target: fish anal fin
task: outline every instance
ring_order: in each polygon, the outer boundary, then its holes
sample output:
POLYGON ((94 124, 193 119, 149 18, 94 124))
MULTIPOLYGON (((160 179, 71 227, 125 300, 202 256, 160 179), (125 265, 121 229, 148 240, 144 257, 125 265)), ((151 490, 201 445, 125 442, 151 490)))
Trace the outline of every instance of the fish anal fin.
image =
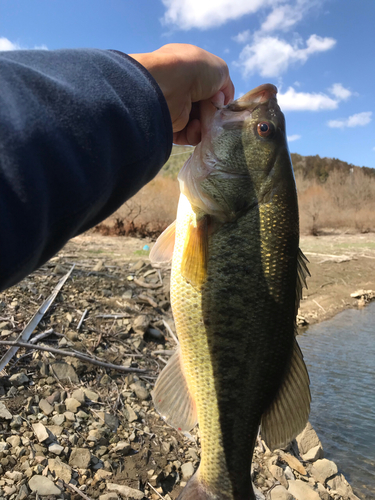
POLYGON ((197 423, 197 412, 195 402, 188 388, 181 361, 181 351, 179 347, 160 374, 156 382, 152 395, 155 408, 165 421, 177 430, 182 431, 190 431, 197 423))
POLYGON ((175 241, 176 221, 168 226, 158 238, 151 250, 149 257, 152 263, 158 263, 169 262, 172 258, 174 249, 175 241))
POLYGON ((296 340, 294 340, 294 347, 289 369, 285 376, 282 384, 275 398, 263 415, 261 421, 261 431, 262 437, 270 449, 274 449, 285 446, 290 442, 304 429, 307 422, 310 410, 310 404, 311 398, 309 386, 309 378, 306 366, 304 362, 302 353, 296 340))
POLYGON ((193 222, 189 224, 185 242, 181 264, 181 275, 190 283, 195 287, 200 288, 206 279, 207 271, 208 249, 208 217, 204 215, 194 226, 193 222))

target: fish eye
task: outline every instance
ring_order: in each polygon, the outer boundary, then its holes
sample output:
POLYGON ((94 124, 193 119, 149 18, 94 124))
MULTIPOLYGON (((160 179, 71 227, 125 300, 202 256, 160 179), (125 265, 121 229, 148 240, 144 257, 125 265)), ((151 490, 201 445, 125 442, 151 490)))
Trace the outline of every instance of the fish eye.
POLYGON ((273 132, 274 131, 274 127, 271 123, 267 122, 264 121, 259 123, 258 122, 257 129, 259 136, 260 136, 264 138, 270 136, 273 132))

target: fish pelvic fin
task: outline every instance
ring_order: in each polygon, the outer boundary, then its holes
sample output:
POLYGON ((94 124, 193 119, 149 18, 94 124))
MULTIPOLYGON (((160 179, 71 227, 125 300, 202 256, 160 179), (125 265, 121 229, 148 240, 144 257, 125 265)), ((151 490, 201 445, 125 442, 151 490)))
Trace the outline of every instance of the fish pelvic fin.
POLYGON ((152 263, 158 263, 169 262, 172 258, 174 250, 175 243, 176 221, 168 226, 158 238, 151 250, 149 257, 152 263))
POLYGON ((195 402, 188 388, 181 360, 181 350, 178 348, 160 374, 156 382, 152 395, 155 408, 165 421, 177 430, 182 432, 191 430, 197 423, 197 412, 195 402))
POLYGON ((200 288, 206 279, 207 272, 208 250, 208 216, 204 216, 196 222, 196 226, 191 223, 188 228, 183 253, 181 265, 181 274, 193 287, 200 288))
POLYGON ((306 366, 304 362, 302 353, 296 340, 294 340, 294 347, 289 369, 284 378, 284 380, 275 398, 263 415, 261 421, 261 434, 268 447, 273 450, 287 445, 305 428, 309 415, 311 398, 309 386, 309 378, 306 366))

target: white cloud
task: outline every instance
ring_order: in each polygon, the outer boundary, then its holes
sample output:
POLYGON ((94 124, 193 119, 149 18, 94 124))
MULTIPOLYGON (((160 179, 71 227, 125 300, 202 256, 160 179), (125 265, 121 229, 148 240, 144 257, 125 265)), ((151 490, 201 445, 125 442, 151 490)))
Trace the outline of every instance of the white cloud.
POLYGON ((181 29, 186 30, 193 28, 205 29, 221 25, 230 20, 237 19, 247 14, 252 14, 263 8, 273 4, 273 0, 177 0, 161 0, 167 9, 161 22, 174 25, 181 29))
POLYGON ((342 100, 347 100, 353 93, 348 89, 344 88, 342 84, 340 83, 335 83, 328 89, 337 99, 342 100))
POLYGON ((273 9, 261 26, 261 31, 265 32, 269 32, 277 30, 287 30, 295 24, 302 19, 304 12, 304 8, 298 8, 298 6, 294 6, 286 4, 277 7, 273 9))
POLYGON ((0 51, 4 51, 19 50, 21 47, 17 44, 12 42, 6 38, 4 37, 0 37, 0 51))
MULTIPOLYGON (((28 49, 25 47, 21 47, 19 44, 11 42, 10 40, 4 37, 0 37, 0 51, 8 51, 17 50, 28 49)), ((36 50, 48 50, 48 47, 45 45, 41 45, 39 46, 34 46, 33 49, 36 50)))
POLYGON ((328 122, 328 126, 332 128, 338 128, 353 127, 364 126, 370 123, 372 119, 372 111, 368 112, 363 112, 352 115, 345 119, 331 120, 328 122))
POLYGON ((317 111, 331 109, 336 109, 338 106, 338 101, 333 99, 324 93, 315 93, 297 92, 293 87, 289 87, 287 91, 283 94, 279 92, 278 97, 278 103, 283 111, 317 111))
POLYGON ((250 30, 245 30, 245 31, 238 33, 239 34, 231 38, 238 43, 242 44, 247 42, 249 41, 251 37, 250 30))
POLYGON ((297 140, 301 138, 301 136, 297 134, 293 134, 295 135, 287 136, 287 138, 288 142, 292 142, 297 140))
POLYGON ((336 44, 336 40, 327 37, 323 38, 314 34, 310 36, 306 42, 306 48, 300 48, 300 44, 297 42, 292 45, 284 40, 270 36, 264 36, 258 33, 254 37, 253 43, 245 46, 240 54, 238 65, 242 68, 244 76, 257 72, 263 77, 275 77, 286 71, 290 65, 298 62, 304 64, 312 54, 329 50, 336 44))

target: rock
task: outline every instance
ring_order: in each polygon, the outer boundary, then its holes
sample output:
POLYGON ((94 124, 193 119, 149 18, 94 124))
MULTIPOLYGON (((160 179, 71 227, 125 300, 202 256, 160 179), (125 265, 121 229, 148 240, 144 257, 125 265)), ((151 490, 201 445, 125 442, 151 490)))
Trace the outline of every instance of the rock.
POLYGON ((124 409, 125 416, 129 422, 133 422, 138 420, 138 416, 130 405, 127 404, 125 410, 124 409))
POLYGON ((54 409, 49 402, 45 399, 41 399, 39 403, 39 407, 43 412, 44 414, 48 416, 52 413, 54 409))
POLYGON ((305 461, 315 462, 315 461, 324 457, 324 453, 321 444, 318 445, 310 449, 307 453, 303 454, 301 454, 301 458, 305 461))
POLYGON ((70 364, 63 362, 56 362, 51 365, 51 368, 56 377, 61 381, 65 381, 67 382, 71 381, 73 383, 79 383, 79 379, 75 370, 70 364))
POLYGON ((52 420, 56 426, 60 426, 64 423, 65 419, 65 416, 61 414, 57 414, 52 417, 52 420))
POLYGON ((111 491, 115 491, 127 498, 129 497, 136 500, 141 500, 145 497, 144 493, 139 490, 134 489, 124 485, 119 485, 112 483, 107 483, 107 489, 111 491))
POLYGON ((24 484, 20 486, 18 494, 16 498, 16 500, 26 500, 28 497, 29 499, 29 492, 28 488, 26 484, 24 484))
POLYGON ((191 462, 187 462, 181 466, 181 469, 183 477, 186 480, 190 478, 194 473, 194 467, 192 463, 191 462))
POLYGON ((85 419, 89 418, 89 415, 83 411, 81 410, 77 412, 76 417, 81 419, 85 419))
MULTIPOLYGON (((59 402, 60 400, 61 394, 60 396, 60 391, 54 391, 51 395, 45 398, 50 405, 52 405, 56 402, 59 402)), ((54 378, 53 380, 55 381, 54 378)))
POLYGON ((60 455, 64 449, 64 447, 56 443, 52 443, 48 448, 48 451, 55 454, 56 455, 60 455))
POLYGON ((296 480, 294 481, 290 481, 289 484, 288 492, 294 496, 296 500, 321 500, 318 492, 314 490, 310 484, 305 482, 301 480, 296 480))
POLYGON ((105 423, 111 430, 116 431, 120 423, 117 417, 117 416, 107 413, 104 414, 104 419, 105 423))
POLYGON ((295 479, 294 473, 293 473, 292 469, 288 466, 287 465, 284 469, 284 473, 287 480, 290 481, 294 481, 295 479))
POLYGON ((278 481, 279 481, 282 486, 287 489, 288 487, 288 482, 285 476, 284 472, 282 468, 276 465, 272 465, 268 468, 273 477, 278 481))
POLYGON ((99 469, 95 474, 93 480, 93 484, 94 484, 100 481, 110 478, 113 474, 112 472, 104 470, 105 469, 99 469))
POLYGON ((81 404, 77 399, 73 398, 67 398, 64 403, 66 407, 66 410, 72 412, 72 413, 76 413, 81 405, 81 404))
POLYGON ((93 268, 93 271, 96 272, 100 272, 105 270, 106 269, 104 265, 104 262, 100 260, 99 260, 93 268))
POLYGON ((85 402, 85 392, 79 388, 72 393, 72 398, 76 399, 78 401, 82 404, 85 402))
POLYGON ((12 421, 10 422, 10 426, 13 430, 14 429, 21 427, 23 423, 22 417, 19 415, 15 415, 12 417, 12 421))
POLYGON ((22 473, 17 471, 11 472, 12 471, 8 471, 5 473, 5 477, 12 480, 16 482, 21 481, 22 477, 23 479, 23 475, 22 473))
POLYGON ((321 499, 322 500, 332 500, 330 495, 326 489, 321 483, 317 482, 316 484, 316 488, 318 492, 321 499))
POLYGON ((148 328, 150 323, 150 319, 149 316, 145 315, 140 315, 134 320, 133 324, 133 328, 136 333, 142 333, 144 334, 148 328))
POLYGON ((21 440, 19 436, 11 436, 6 439, 6 442, 10 444, 13 448, 17 446, 20 446, 21 442, 21 440))
POLYGON ((275 487, 270 491, 270 500, 294 500, 294 499, 293 495, 289 492, 287 490, 284 486, 280 485, 279 485, 275 487))
POLYGON ((4 486, 3 489, 5 496, 10 496, 14 494, 17 490, 16 486, 4 486))
POLYGON ((61 479, 67 483, 69 483, 71 479, 72 475, 72 471, 71 467, 63 462, 58 458, 54 459, 49 459, 48 462, 48 467, 50 471, 54 473, 57 478, 61 479))
POLYGON ((83 388, 84 393, 86 397, 87 398, 92 401, 97 402, 99 401, 99 395, 93 391, 85 388, 84 390, 83 388))
POLYGON ((117 500, 119 499, 118 495, 114 492, 110 492, 112 493, 108 493, 99 496, 99 500, 117 500))
POLYGON ((65 335, 69 340, 74 342, 78 340, 79 338, 79 337, 77 332, 72 330, 68 330, 65 335))
POLYGON ((70 422, 75 422, 75 416, 73 412, 69 411, 65 411, 63 415, 64 415, 65 420, 69 421, 70 422))
POLYGON ((170 451, 171 447, 171 443, 164 441, 162 444, 162 448, 163 454, 167 455, 170 451))
POLYGON ((306 469, 305 468, 299 460, 295 457, 288 453, 286 453, 280 450, 279 453, 280 458, 285 462, 293 469, 300 473, 302 475, 306 475, 307 473, 306 469))
POLYGON ((299 451, 301 455, 306 454, 310 450, 315 447, 319 445, 321 446, 321 443, 317 435, 309 421, 305 428, 296 438, 297 443, 299 451))
POLYGON ((32 427, 35 434, 39 442, 41 443, 50 437, 46 428, 43 424, 39 422, 40 423, 33 424, 32 427))
POLYGON ((351 486, 348 483, 342 474, 337 474, 337 475, 327 481, 327 485, 330 489, 334 490, 340 495, 344 497, 350 497, 353 493, 351 486))
POLYGON ((123 456, 126 455, 128 455, 131 450, 131 447, 129 443, 127 442, 121 441, 117 443, 117 444, 112 450, 112 452, 116 453, 123 456))
POLYGON ((60 495, 61 491, 50 479, 44 476, 40 475, 34 475, 29 481, 28 485, 31 491, 35 492, 42 496, 53 495, 60 495))
POLYGON ((149 398, 149 392, 144 383, 140 381, 138 381, 133 384, 131 384, 130 388, 134 391, 137 397, 141 400, 145 400, 149 398))
POLYGON ((335 475, 338 471, 337 467, 335 463, 327 459, 321 459, 316 461, 313 465, 311 469, 311 475, 318 481, 324 484, 327 479, 335 475))
POLYGON ((255 496, 255 500, 265 500, 265 497, 262 492, 255 487, 255 485, 253 485, 253 489, 255 496))
POLYGON ((12 415, 7 409, 4 403, 0 402, 0 419, 10 420, 12 419, 12 415))
POLYGON ((70 466, 75 468, 86 469, 89 467, 91 459, 91 454, 88 448, 76 448, 72 450, 69 460, 69 464, 70 466))
POLYGON ((9 449, 9 445, 8 443, 4 441, 0 441, 0 453, 2 453, 7 450, 9 449))
POLYGON ((25 373, 21 372, 18 373, 13 375, 9 378, 9 380, 13 386, 18 387, 23 385, 27 383, 29 383, 29 379, 26 375, 25 373))

